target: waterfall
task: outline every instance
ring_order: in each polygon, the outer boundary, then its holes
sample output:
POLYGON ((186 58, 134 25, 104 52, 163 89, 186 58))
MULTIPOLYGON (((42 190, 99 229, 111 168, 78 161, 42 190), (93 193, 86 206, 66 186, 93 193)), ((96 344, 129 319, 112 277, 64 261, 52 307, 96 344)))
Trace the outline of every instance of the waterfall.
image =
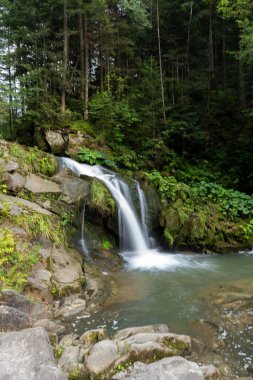
MULTIPOLYGON (((147 205, 144 194, 138 182, 135 183, 136 189, 136 193, 138 194, 140 211, 140 222, 138 219, 130 193, 129 186, 113 172, 98 165, 92 166, 85 164, 81 164, 69 158, 62 158, 60 162, 60 168, 67 167, 79 176, 84 175, 97 178, 103 182, 110 192, 117 203, 118 209, 119 232, 120 242, 120 253, 127 262, 130 268, 142 270, 166 270, 182 266, 182 259, 177 255, 160 252, 156 249, 150 249, 152 242, 148 235, 147 223, 147 205)), ((81 246, 83 251, 87 256, 88 252, 85 242, 84 233, 84 208, 82 215, 81 246)))
POLYGON ((142 223, 140 224, 137 218, 134 208, 129 189, 126 183, 113 172, 99 166, 92 166, 85 164, 81 164, 69 158, 62 158, 60 163, 61 167, 66 167, 78 175, 84 175, 97 178, 104 183, 112 195, 116 202, 118 207, 120 247, 123 250, 133 251, 138 252, 138 255, 143 255, 148 249, 148 236, 143 230, 145 215, 144 216, 145 205, 143 196, 140 196, 141 192, 139 188, 138 192, 140 201, 141 215, 142 223))

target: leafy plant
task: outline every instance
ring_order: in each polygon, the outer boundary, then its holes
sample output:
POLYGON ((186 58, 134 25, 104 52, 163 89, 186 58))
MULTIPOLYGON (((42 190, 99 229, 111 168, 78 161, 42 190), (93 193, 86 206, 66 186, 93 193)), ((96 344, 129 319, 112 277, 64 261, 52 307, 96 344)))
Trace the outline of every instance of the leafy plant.
POLYGON ((12 232, 12 231, 7 228, 3 228, 0 234, 0 289, 6 287, 14 289, 18 291, 22 291, 27 283, 27 279, 31 273, 32 268, 39 260, 38 246, 34 246, 32 249, 25 244, 22 244, 18 249, 12 232))
POLYGON ((77 155, 79 161, 87 163, 91 165, 102 165, 115 169, 116 165, 114 161, 108 157, 108 155, 99 151, 90 149, 85 147, 84 147, 82 148, 81 148, 77 155))
POLYGON ((112 248, 112 244, 107 240, 103 241, 102 245, 104 249, 109 250, 112 248))

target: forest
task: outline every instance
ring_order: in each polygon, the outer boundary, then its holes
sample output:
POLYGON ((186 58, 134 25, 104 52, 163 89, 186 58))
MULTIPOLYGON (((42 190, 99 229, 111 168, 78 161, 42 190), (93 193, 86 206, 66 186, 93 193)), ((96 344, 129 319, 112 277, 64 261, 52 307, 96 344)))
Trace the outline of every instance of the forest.
POLYGON ((11 1, 3 0, 1 4, 0 27, 1 56, 0 61, 0 104, 1 110, 0 129, 2 137, 20 141, 27 144, 36 144, 36 130, 45 129, 78 130, 93 134, 99 151, 106 144, 119 162, 119 166, 138 169, 155 169, 180 175, 189 179, 207 180, 251 194, 253 188, 252 165, 252 138, 253 107, 252 100, 253 29, 252 18, 253 7, 250 0, 205 0, 201 1, 161 0, 115 0, 31 1, 21 0, 11 1))
POLYGON ((0 0, 0 380, 92 380, 96 379, 163 380, 189 378, 199 380, 252 379, 253 369, 253 125, 253 1, 247 0, 0 0))

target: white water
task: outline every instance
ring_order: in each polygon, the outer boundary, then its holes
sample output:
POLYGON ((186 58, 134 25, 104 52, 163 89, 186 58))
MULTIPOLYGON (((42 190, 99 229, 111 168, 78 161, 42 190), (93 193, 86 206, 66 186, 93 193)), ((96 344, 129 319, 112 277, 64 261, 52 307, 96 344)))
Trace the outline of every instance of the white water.
MULTIPOLYGON (((160 252, 156 249, 149 249, 150 241, 146 224, 147 207, 144 194, 137 182, 136 187, 139 198, 141 215, 140 222, 135 211, 128 185, 118 177, 115 173, 100 166, 92 166, 85 164, 81 164, 69 158, 61 158, 61 167, 67 167, 79 176, 84 175, 97 178, 103 182, 111 193, 118 206, 119 235, 120 239, 120 253, 128 263, 131 269, 146 270, 173 270, 179 267, 192 266, 191 261, 187 260, 180 255, 176 255, 160 252)), ((87 254, 87 249, 82 231, 82 237, 81 242, 84 253, 87 254)))

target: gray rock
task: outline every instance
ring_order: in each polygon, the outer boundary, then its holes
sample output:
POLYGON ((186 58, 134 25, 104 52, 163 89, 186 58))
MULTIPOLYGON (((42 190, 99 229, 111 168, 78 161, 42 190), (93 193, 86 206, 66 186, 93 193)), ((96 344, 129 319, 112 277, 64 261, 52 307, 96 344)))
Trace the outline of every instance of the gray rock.
POLYGON ((59 318, 66 321, 67 320, 71 319, 76 316, 80 314, 85 312, 86 308, 86 301, 82 299, 75 295, 71 295, 73 296, 66 297, 64 300, 63 304, 59 309, 55 311, 55 318, 59 318))
POLYGON ((42 319, 37 321, 36 321, 33 327, 42 327, 49 333, 54 333, 59 336, 59 335, 63 335, 65 331, 65 327, 63 325, 59 325, 54 322, 47 319, 42 319))
POLYGON ((27 314, 16 309, 8 306, 2 306, 4 305, 0 306, 0 331, 16 331, 20 330, 25 329, 31 326, 32 322, 31 317, 27 314))
POLYGON ((92 347, 88 356, 86 359, 86 367, 90 374, 97 376, 104 373, 109 371, 113 367, 115 362, 120 358, 120 355, 116 343, 110 340, 104 340, 97 343, 92 347))
POLYGON ((38 320, 43 319, 49 319, 53 318, 53 314, 51 308, 51 306, 46 303, 37 301, 33 303, 32 304, 31 315, 34 319, 38 320))
POLYGON ((84 198, 88 196, 89 192, 89 182, 85 181, 81 179, 68 169, 64 168, 58 172, 53 178, 57 179, 61 185, 61 187, 63 195, 63 199, 65 203, 69 204, 73 204, 84 198))
POLYGON ((3 305, 11 307, 17 309, 22 312, 28 314, 31 312, 31 305, 30 301, 27 300, 25 296, 13 290, 9 289, 5 290, 3 290, 0 295, 0 305, 3 305))
POLYGON ((68 374, 73 370, 78 367, 79 364, 82 359, 80 356, 80 347, 78 346, 70 346, 66 348, 65 348, 63 352, 63 353, 58 361, 58 366, 63 372, 68 374))
POLYGON ((220 376, 219 372, 214 365, 208 365, 206 366, 200 367, 201 370, 204 376, 205 380, 219 380, 220 376))
POLYGON ((106 329, 93 329, 95 330, 90 330, 81 335, 80 340, 80 344, 86 348, 90 347, 92 345, 100 341, 107 339, 108 337, 106 329))
POLYGON ((33 174, 29 174, 26 178, 25 186, 23 187, 28 190, 34 193, 61 193, 61 189, 60 184, 52 180, 50 180, 46 177, 33 174))
POLYGON ((83 273, 82 266, 79 260, 75 256, 75 252, 69 249, 62 247, 59 248, 53 247, 51 254, 53 273, 52 278, 55 283, 57 283, 57 287, 59 288, 59 291, 65 294, 71 293, 78 292, 82 289, 81 283, 84 278, 83 273))
POLYGON ((3 171, 10 172, 14 172, 12 171, 18 170, 19 166, 19 164, 18 163, 13 161, 10 161, 6 163, 3 168, 3 171))
POLYGON ((10 174, 9 173, 4 176, 4 181, 6 185, 8 190, 13 192, 16 193, 20 191, 24 186, 26 181, 24 177, 19 174, 20 173, 14 172, 16 173, 10 174))
POLYGON ((159 361, 149 364, 144 364, 140 362, 136 362, 132 368, 127 372, 117 374, 113 376, 113 379, 120 379, 143 380, 204 380, 204 376, 200 368, 196 363, 188 361, 181 357, 174 357, 170 358, 165 358, 159 361))
POLYGON ((140 333, 168 333, 169 331, 169 329, 167 325, 165 324, 159 324, 155 325, 149 325, 137 327, 132 327, 120 330, 119 329, 113 337, 114 340, 124 340, 133 335, 140 333))
POLYGON ((76 334, 68 334, 64 336, 63 336, 59 343, 59 347, 60 346, 64 348, 72 346, 76 346, 79 345, 79 336, 76 334))
POLYGON ((52 215, 52 214, 49 210, 44 209, 35 203, 18 197, 14 197, 2 194, 0 194, 0 209, 1 211, 3 201, 4 202, 8 202, 10 205, 11 211, 10 209, 10 214, 13 216, 19 215, 23 213, 26 208, 44 215, 52 215))
POLYGON ((67 380, 67 378, 56 366, 52 348, 50 344, 48 336, 45 330, 41 328, 33 328, 18 332, 6 333, 0 334, 0 380, 57 380, 67 380))
POLYGON ((48 130, 50 131, 46 131, 45 138, 51 149, 52 153, 58 154, 63 153, 67 146, 68 142, 68 137, 64 135, 63 135, 61 131, 56 131, 48 130))

